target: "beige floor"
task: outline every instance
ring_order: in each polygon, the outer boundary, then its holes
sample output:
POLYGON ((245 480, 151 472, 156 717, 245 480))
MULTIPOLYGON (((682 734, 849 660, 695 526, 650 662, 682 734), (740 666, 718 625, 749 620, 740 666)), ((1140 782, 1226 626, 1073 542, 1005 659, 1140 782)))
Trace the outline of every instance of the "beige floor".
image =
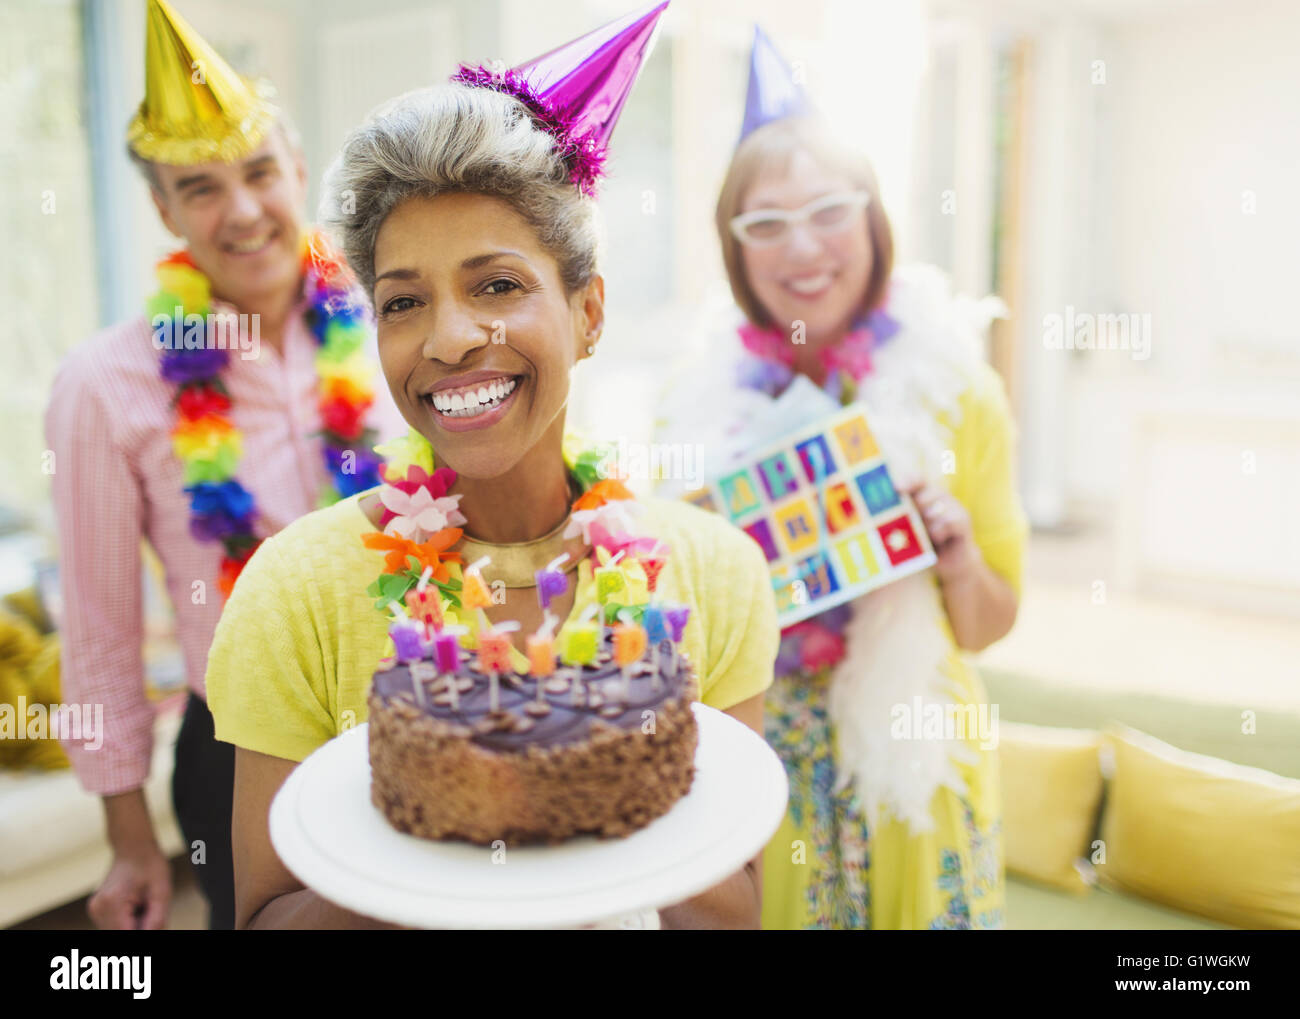
MULTIPOLYGON (((167 926, 170 930, 207 929, 207 906, 187 858, 180 857, 172 862, 173 898, 167 926)), ((90 930, 95 928, 87 913, 88 898, 82 898, 14 926, 10 930, 90 930)))

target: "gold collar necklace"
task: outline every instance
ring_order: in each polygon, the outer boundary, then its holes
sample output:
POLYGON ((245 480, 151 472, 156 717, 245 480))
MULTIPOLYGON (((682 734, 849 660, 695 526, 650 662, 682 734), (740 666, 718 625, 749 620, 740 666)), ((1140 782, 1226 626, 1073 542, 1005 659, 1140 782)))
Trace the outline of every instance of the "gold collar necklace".
MULTIPOLYGON (((536 586, 536 572, 544 568, 561 555, 567 553, 568 559, 558 568, 566 573, 574 571, 591 551, 580 532, 569 539, 562 535, 572 519, 572 508, 563 520, 548 534, 526 542, 501 544, 485 542, 464 535, 454 549, 462 555, 466 566, 486 556, 491 560, 483 569, 484 579, 490 583, 500 580, 507 589, 531 588, 536 586)), ((570 475, 569 482, 570 506, 581 494, 581 486, 574 496, 574 481, 570 475)))

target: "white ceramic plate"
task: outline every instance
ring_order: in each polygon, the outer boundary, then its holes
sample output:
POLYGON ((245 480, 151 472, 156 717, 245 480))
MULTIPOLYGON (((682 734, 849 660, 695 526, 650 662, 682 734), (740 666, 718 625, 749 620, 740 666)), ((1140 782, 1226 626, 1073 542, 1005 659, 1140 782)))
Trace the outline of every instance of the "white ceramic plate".
POLYGON ((784 769, 774 751, 750 729, 725 713, 694 703, 699 732, 693 788, 668 813, 626 839, 577 838, 557 846, 531 846, 496 850, 461 842, 436 842, 397 832, 371 802, 367 725, 356 727, 319 748, 292 772, 273 801, 269 819, 271 840, 283 863, 305 884, 329 900, 358 913, 407 926, 455 928, 550 928, 575 926, 618 915, 676 904, 708 888, 738 870, 765 845, 784 815, 788 791, 784 769))

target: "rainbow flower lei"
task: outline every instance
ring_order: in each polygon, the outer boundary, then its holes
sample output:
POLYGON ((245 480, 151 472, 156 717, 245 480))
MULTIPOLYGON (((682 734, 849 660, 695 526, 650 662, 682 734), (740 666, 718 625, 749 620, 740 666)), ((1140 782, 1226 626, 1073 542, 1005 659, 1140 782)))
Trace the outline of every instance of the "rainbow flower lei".
MULTIPOLYGON (((819 357, 828 374, 822 390, 846 405, 856 400, 857 384, 873 371, 872 353, 881 345, 893 338, 901 325, 883 309, 877 309, 855 323, 849 333, 839 342, 822 350, 819 357)), ((778 396, 793 379, 795 352, 789 337, 780 331, 744 323, 736 330, 748 355, 740 362, 738 382, 742 387, 762 391, 771 396, 778 396)))
MULTIPOLYGON (((379 495, 384 507, 380 530, 361 535, 365 547, 386 552, 383 572, 367 589, 376 609, 386 614, 394 603, 405 606, 422 580, 438 594, 442 614, 453 617, 461 607, 465 563, 460 555, 449 550, 460 540, 466 519, 457 507, 461 496, 447 494, 457 477, 453 469, 434 467, 432 447, 421 433, 411 428, 405 436, 374 448, 385 458, 379 495)), ((565 436, 565 463, 584 491, 575 502, 565 538, 581 534, 590 547, 591 567, 607 567, 616 560, 624 578, 622 602, 606 601, 607 616, 627 622, 640 622, 670 550, 665 542, 635 534, 630 521, 637 511, 634 494, 617 477, 608 477, 605 465, 612 450, 600 445, 584 447, 575 436, 565 436)), ((463 622, 476 629, 474 616, 462 611, 463 622)))
MULTIPOLYGON (((155 271, 161 289, 146 302, 155 337, 162 331, 185 340, 164 346, 160 360, 160 376, 178 388, 174 402, 179 418, 171 434, 175 454, 184 466, 184 489, 190 497, 190 533, 199 541, 220 541, 224 551, 218 584, 227 598, 238 575, 261 541, 253 529, 258 513, 254 496, 235 477, 242 454, 242 435, 229 416, 231 401, 220 375, 229 362, 230 350, 210 342, 211 284, 184 249, 160 261, 155 271), (202 316, 205 324, 201 335, 191 316, 202 316)), ((370 451, 376 434, 365 426, 364 417, 374 400, 370 379, 374 369, 362 351, 367 329, 362 304, 353 297, 347 268, 317 233, 305 238, 302 266, 309 305, 305 318, 320 348, 316 360, 323 454, 332 484, 319 495, 321 507, 379 483, 378 460, 370 451)))

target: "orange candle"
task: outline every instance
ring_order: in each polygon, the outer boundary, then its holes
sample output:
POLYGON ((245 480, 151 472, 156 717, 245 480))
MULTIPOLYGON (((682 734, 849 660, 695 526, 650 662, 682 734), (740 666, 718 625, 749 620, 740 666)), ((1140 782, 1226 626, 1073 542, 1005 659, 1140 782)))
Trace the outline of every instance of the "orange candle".
POLYGON ((622 670, 624 699, 630 699, 630 678, 632 665, 641 658, 647 648, 647 638, 645 629, 637 623, 618 623, 613 628, 614 658, 622 670))
POLYGON ((527 647, 530 664, 530 670, 535 676, 542 677, 550 676, 555 671, 555 659, 553 638, 550 634, 539 632, 527 638, 527 647))

